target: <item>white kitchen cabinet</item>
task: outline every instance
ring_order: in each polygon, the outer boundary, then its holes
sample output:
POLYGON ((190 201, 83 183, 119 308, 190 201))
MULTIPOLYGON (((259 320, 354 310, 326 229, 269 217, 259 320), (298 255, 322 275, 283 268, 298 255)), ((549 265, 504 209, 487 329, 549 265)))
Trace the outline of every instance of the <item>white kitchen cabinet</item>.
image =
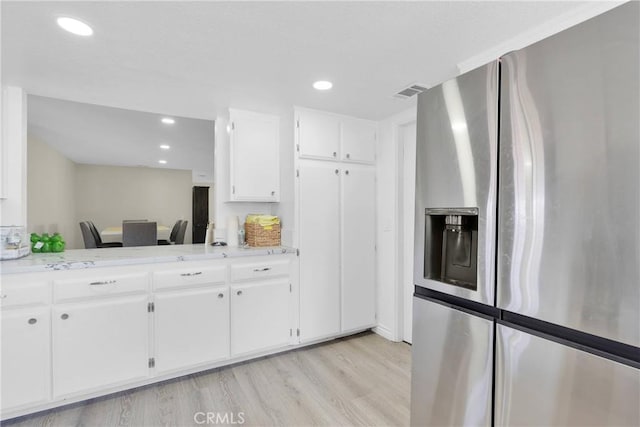
POLYGON ((292 330, 290 319, 291 285, 287 277, 282 279, 261 280, 231 286, 231 352, 233 356, 237 356, 268 349, 288 345, 292 330))
POLYGON ((297 121, 296 196, 297 234, 295 239, 300 252, 300 341, 307 342, 318 340, 345 332, 357 331, 375 326, 376 304, 375 274, 376 266, 375 240, 376 218, 376 178, 375 161, 377 124, 371 121, 329 113, 298 108, 294 113, 297 121))
POLYGON ((230 197, 230 201, 274 202, 278 202, 280 198, 280 170, 279 163, 280 153, 279 118, 276 116, 232 109, 230 109, 230 120, 230 197))
POLYGON ((297 148, 298 154, 301 158, 318 159, 337 160, 340 154, 341 134, 341 122, 339 116, 320 112, 296 109, 297 148))
POLYGON ((51 332, 51 287, 48 281, 15 275, 2 277, 0 294, 1 316, 1 368, 0 372, 1 386, 1 410, 3 414, 24 407, 45 403, 51 398, 51 359, 50 354, 51 332))
POLYGON ((81 392, 86 392, 146 378, 149 372, 149 327, 148 294, 90 299, 79 302, 54 305, 52 314, 53 346, 53 389, 55 398, 81 392))
POLYGON ((25 308, 2 310, 1 383, 2 381, 1 395, 2 413, 19 407, 44 403, 50 399, 50 380, 51 376, 50 357, 50 306, 38 306, 25 308))
POLYGON ((341 282, 341 328, 343 332, 370 327, 375 324, 376 289, 375 284, 375 207, 375 169, 359 165, 343 165, 342 174, 342 213, 341 282))
POLYGON ((300 339, 304 342, 340 333, 340 192, 341 170, 338 164, 324 162, 308 161, 299 163, 299 186, 298 193, 300 268, 300 339))
POLYGON ((227 285, 172 291, 160 292, 155 295, 154 308, 155 336, 154 334, 155 350, 154 355, 156 371, 160 374, 219 360, 229 357, 229 297, 227 285))
POLYGON ((341 160, 348 162, 355 162, 372 164, 375 160, 375 150, 377 127, 376 123, 371 121, 352 118, 343 118, 342 123, 342 135, 341 160))
POLYGON ((375 151, 377 124, 372 121, 324 112, 297 108, 295 114, 297 135, 296 148, 299 158, 304 159, 329 160, 370 164, 375 163, 375 151))
POLYGON ((297 343, 298 284, 296 255, 289 253, 274 253, 270 248, 266 257, 261 250, 255 255, 240 251, 237 256, 214 259, 48 271, 36 273, 3 274, 0 284, 1 345, 1 419, 7 419, 97 396, 243 360, 255 355, 284 350, 297 343))
POLYGON ((232 282, 247 280, 265 279, 272 278, 279 276, 289 276, 291 267, 291 261, 287 258, 282 258, 272 257, 270 258, 256 260, 249 262, 236 263, 231 265, 230 270, 230 278, 232 282))

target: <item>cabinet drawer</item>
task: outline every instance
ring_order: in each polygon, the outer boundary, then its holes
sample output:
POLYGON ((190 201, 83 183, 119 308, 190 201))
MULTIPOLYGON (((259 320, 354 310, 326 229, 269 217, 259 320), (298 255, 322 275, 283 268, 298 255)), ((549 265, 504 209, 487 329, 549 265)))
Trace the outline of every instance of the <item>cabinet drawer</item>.
POLYGON ((226 280, 226 265, 211 267, 194 267, 186 269, 180 269, 155 272, 153 276, 153 286, 154 290, 158 290, 176 288, 181 288, 195 285, 224 283, 226 280))
POLYGON ((54 301, 57 303, 64 301, 93 297, 130 294, 144 293, 148 292, 148 273, 138 273, 140 274, 87 276, 83 278, 60 280, 54 281, 54 301))
POLYGON ((259 279, 289 275, 290 271, 290 260, 286 259, 274 260, 265 259, 265 262, 240 263, 231 265, 231 281, 235 282, 245 280, 259 279))
POLYGON ((4 308, 28 305, 45 304, 49 304, 51 299, 50 287, 48 282, 44 281, 22 282, 18 280, 8 280, 4 278, 0 292, 0 307, 4 308))

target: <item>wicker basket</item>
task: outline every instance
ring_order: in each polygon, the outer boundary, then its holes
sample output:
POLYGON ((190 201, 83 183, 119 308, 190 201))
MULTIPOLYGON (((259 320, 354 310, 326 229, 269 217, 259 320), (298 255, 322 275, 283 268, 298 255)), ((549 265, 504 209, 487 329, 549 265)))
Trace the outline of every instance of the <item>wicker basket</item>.
POLYGON ((245 238, 248 246, 257 247, 280 246, 281 242, 281 227, 279 223, 266 228, 256 223, 245 223, 245 238))

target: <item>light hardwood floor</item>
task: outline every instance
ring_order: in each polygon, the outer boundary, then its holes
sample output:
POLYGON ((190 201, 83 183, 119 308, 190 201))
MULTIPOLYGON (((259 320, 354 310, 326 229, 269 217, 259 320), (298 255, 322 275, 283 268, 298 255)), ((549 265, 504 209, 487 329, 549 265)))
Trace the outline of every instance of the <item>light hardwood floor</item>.
POLYGON ((158 426, 227 425, 244 420, 244 425, 259 426, 371 426, 375 425, 404 426, 409 424, 410 380, 410 346, 404 343, 393 343, 375 334, 368 332, 318 345, 217 369, 146 387, 84 402, 67 407, 3 422, 3 426, 158 426), (219 414, 208 424, 199 424, 195 421, 206 421, 206 413, 219 414), (225 413, 229 417, 224 424, 225 413))

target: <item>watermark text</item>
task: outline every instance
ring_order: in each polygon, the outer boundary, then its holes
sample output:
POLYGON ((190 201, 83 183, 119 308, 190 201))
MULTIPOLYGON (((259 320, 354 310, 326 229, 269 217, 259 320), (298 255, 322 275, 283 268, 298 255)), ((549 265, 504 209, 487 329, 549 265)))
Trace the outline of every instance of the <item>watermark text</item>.
POLYGON ((219 424, 230 425, 240 425, 245 423, 245 416, 244 412, 196 412, 193 417, 196 424, 207 425, 215 425, 219 424))

